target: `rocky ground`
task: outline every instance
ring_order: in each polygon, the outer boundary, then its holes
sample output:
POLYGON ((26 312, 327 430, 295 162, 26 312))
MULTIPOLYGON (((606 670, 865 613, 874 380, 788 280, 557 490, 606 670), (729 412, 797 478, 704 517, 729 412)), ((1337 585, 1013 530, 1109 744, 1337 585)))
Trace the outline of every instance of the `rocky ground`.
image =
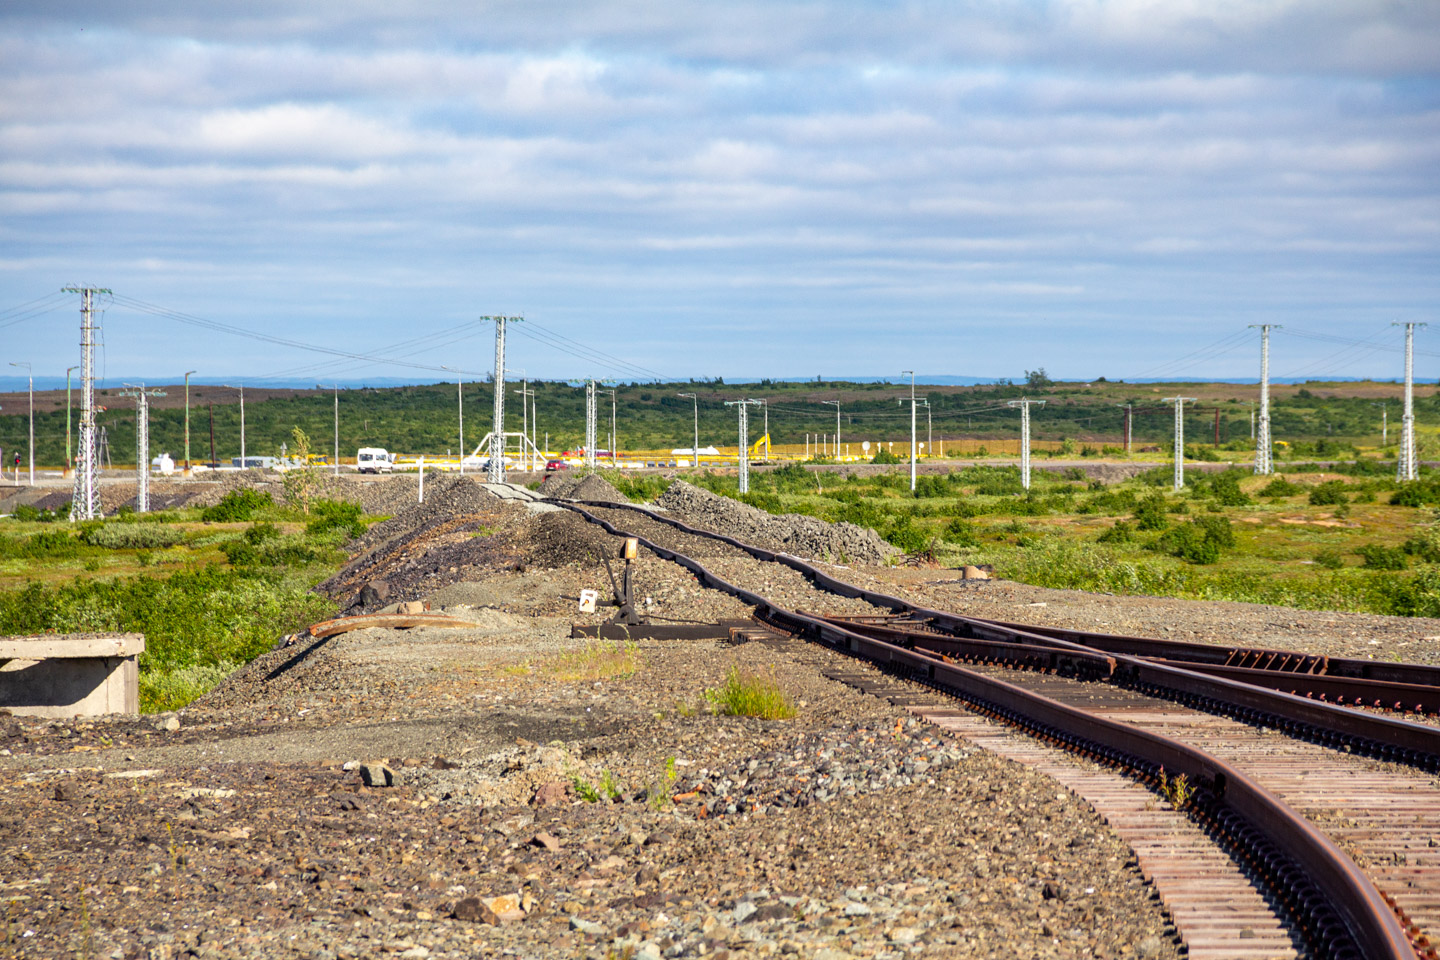
MULTIPOLYGON (((327 589, 346 599, 383 580, 388 602, 416 598, 467 621, 462 629, 364 630, 273 650, 178 715, 66 722, 0 717, 0 900, 6 913, 4 950, 16 957, 598 957, 1177 957, 1173 930, 1124 847, 1084 803, 1049 781, 909 719, 903 711, 827 678, 835 654, 795 641, 737 643, 726 640, 597 644, 569 639, 570 623, 605 617, 575 613, 580 588, 608 589, 603 559, 616 557, 620 541, 566 512, 492 499, 455 481, 427 507, 397 505, 391 526, 375 529, 327 589), (707 696, 733 673, 773 679, 796 706, 793 719, 725 717, 707 696)), ((1273 641, 1350 656, 1404 648, 1408 659, 1432 659, 1439 623, 1218 604, 1082 595, 900 567, 834 567, 838 576, 935 606, 995 617, 1228 643, 1273 641)), ((691 550, 720 574, 797 607, 853 614, 866 605, 817 593, 805 580, 624 509, 596 508, 613 522, 674 549, 691 550)), ((729 620, 749 613, 739 601, 700 587, 689 573, 644 551, 635 568, 636 585, 656 619, 729 620)))

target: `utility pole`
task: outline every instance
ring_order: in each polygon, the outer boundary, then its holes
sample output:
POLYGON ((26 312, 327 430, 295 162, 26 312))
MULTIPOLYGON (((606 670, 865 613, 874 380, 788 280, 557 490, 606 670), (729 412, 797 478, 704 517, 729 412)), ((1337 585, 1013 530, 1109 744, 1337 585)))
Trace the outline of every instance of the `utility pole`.
POLYGON ((1018 400, 1008 401, 1008 406, 1021 408, 1021 476, 1022 488, 1029 490, 1031 483, 1030 446, 1030 405, 1042 405, 1047 401, 1024 398, 1018 400))
POLYGON ((841 411, 840 407, 841 401, 837 400, 832 400, 828 401, 820 401, 822 404, 835 406, 836 412, 836 432, 835 436, 837 455, 839 448, 841 417, 841 411))
POLYGON ((692 399, 694 410, 694 446, 692 447, 693 461, 693 465, 695 469, 699 469, 698 434, 698 398, 696 394, 692 393, 678 393, 679 397, 692 399))
POLYGON ((1114 404, 1124 410, 1123 429, 1123 437, 1124 449, 1127 456, 1131 453, 1132 430, 1131 429, 1133 404, 1127 403, 1125 404, 1114 404))
MULTIPOLYGON (((339 422, 338 413, 338 381, 332 384, 334 391, 334 476, 339 477, 339 463, 338 426, 339 422)), ((464 452, 463 445, 461 449, 462 465, 463 471, 463 460, 464 452)), ((324 385, 316 383, 316 389, 322 389, 324 385)))
POLYGON ((915 383, 915 376, 913 370, 902 371, 902 375, 908 373, 911 378, 910 409, 911 413, 910 490, 914 493, 917 483, 917 438, 915 383))
MULTIPOLYGON (((533 392, 528 390, 528 378, 522 382, 522 388, 514 392, 521 397, 522 417, 522 433, 526 440, 530 439, 531 420, 530 415, 530 400, 533 392)), ((531 460, 532 470, 534 466, 533 456, 531 460)))
POLYGON ((218 463, 216 459, 214 421, 214 405, 212 402, 209 406, 210 458, 210 464, 214 465, 218 463))
POLYGON ((1261 373, 1259 418, 1256 444, 1254 472, 1258 475, 1269 475, 1273 473, 1273 457, 1269 407, 1269 333, 1278 326, 1267 323, 1249 326, 1261 330, 1261 373))
POLYGON ((192 370, 184 373, 185 406, 184 436, 185 444, 185 466, 184 471, 188 474, 191 470, 190 427, 190 402, 189 377, 198 371, 192 370))
POLYGON ((67 367, 67 419, 66 442, 66 470, 73 469, 71 438, 71 374, 78 366, 67 367))
POLYGON ((586 381, 586 413, 585 436, 585 463, 586 469, 592 471, 596 469, 596 457, 595 450, 597 438, 597 396, 597 385, 595 380, 591 379, 586 381))
MULTIPOLYGON (((933 427, 930 401, 927 399, 918 402, 927 409, 927 456, 934 456, 933 437, 933 427)), ((837 450, 838 448, 838 433, 837 435, 837 450)))
POLYGON ((617 440, 616 433, 616 412, 617 408, 616 395, 616 390, 612 388, 608 391, 611 395, 612 401, 612 412, 610 422, 610 438, 609 447, 612 459, 612 466, 618 466, 617 440))
POLYGON ((1388 446, 1388 403, 1384 402, 1370 404, 1381 408, 1382 412, 1382 448, 1388 446))
POLYGON ((237 388, 227 384, 222 384, 225 388, 232 389, 238 389, 239 393, 240 408, 240 451, 241 469, 246 469, 246 447, 244 402, 243 383, 237 388))
POLYGON ((33 370, 30 363, 23 361, 19 362, 12 362, 8 365, 19 367, 24 366, 27 370, 29 389, 29 485, 34 486, 34 447, 33 370))
POLYGON ((458 370, 442 364, 442 369, 457 373, 457 410, 460 460, 459 465, 459 475, 464 476, 464 465, 466 454, 463 425, 463 376, 458 370))
POLYGON ((759 405, 761 401, 749 399, 725 402, 727 406, 738 406, 738 438, 739 442, 738 457, 738 493, 743 494, 748 493, 749 464, 748 455, 748 405, 759 405))
POLYGON ((97 434, 95 416, 94 383, 94 363, 95 327, 93 322, 94 295, 98 293, 108 295, 112 293, 108 288, 66 287, 63 291, 81 293, 82 402, 75 473, 70 516, 71 521, 93 519, 100 515, 98 488, 97 434))
POLYGON ((120 391, 120 396, 135 396, 137 405, 137 476, 136 513, 146 513, 149 509, 148 486, 149 465, 148 410, 148 398, 152 396, 159 397, 167 396, 163 390, 147 390, 142 382, 140 385, 125 384, 132 389, 120 391))
POLYGON ((1397 463, 1397 481, 1412 481, 1418 479, 1418 466, 1414 425, 1413 396, 1413 355, 1414 327, 1428 325, 1423 323, 1406 322, 1391 324, 1405 327, 1405 361, 1404 402, 1401 439, 1401 447, 1397 463))
POLYGON ((480 317, 481 322, 493 322, 495 327, 494 409, 488 472, 489 483, 505 483, 505 394, 504 387, 505 365, 505 329, 507 322, 523 322, 522 316, 489 315, 480 317))
POLYGON ((1178 491, 1184 488, 1184 476, 1183 457, 1184 453, 1183 416, 1183 403, 1188 402, 1195 402, 1197 398, 1177 397, 1163 398, 1164 403, 1175 403, 1175 445, 1174 468, 1174 489, 1178 491))

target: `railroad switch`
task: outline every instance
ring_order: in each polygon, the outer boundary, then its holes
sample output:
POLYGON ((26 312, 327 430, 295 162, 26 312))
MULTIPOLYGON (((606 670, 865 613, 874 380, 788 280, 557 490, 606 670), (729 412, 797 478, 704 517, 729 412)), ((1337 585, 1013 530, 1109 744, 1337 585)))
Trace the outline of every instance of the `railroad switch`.
POLYGON ((638 556, 638 538, 631 537, 625 539, 620 549, 620 558, 625 561, 620 581, 617 583, 607 557, 605 564, 615 597, 614 604, 619 610, 610 618, 609 623, 623 623, 629 625, 639 625, 642 621, 635 608, 632 576, 634 562, 638 556))

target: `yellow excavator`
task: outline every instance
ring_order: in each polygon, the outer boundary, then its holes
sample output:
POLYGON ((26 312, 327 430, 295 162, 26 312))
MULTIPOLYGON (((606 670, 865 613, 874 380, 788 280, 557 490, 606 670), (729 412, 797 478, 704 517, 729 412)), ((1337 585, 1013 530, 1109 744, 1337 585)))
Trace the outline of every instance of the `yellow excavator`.
POLYGON ((749 454, 752 456, 758 456, 763 445, 765 458, 768 459, 770 452, 770 435, 766 433, 758 439, 749 447, 749 454))

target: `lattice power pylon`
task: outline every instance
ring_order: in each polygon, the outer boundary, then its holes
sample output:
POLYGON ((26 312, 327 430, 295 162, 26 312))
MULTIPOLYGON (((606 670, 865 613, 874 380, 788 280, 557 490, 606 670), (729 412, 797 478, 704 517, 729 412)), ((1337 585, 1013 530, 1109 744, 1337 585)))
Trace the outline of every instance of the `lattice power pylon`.
POLYGON ((80 287, 65 287, 64 292, 77 292, 81 294, 82 402, 79 425, 79 432, 70 517, 70 521, 94 519, 102 515, 98 489, 99 463, 98 459, 94 385, 94 360, 95 332, 98 328, 94 321, 94 295, 99 294, 109 295, 112 291, 102 288, 80 287))
POLYGON ((158 390, 147 390, 143 383, 137 385, 125 384, 132 389, 120 391, 119 396, 135 396, 137 405, 137 422, 136 426, 137 446, 137 472, 136 513, 146 513, 149 509, 148 483, 149 469, 148 397, 164 397, 166 392, 158 390))
POLYGON ((1019 407, 1021 411, 1021 423, 1020 464, 1022 488, 1029 490, 1031 483, 1030 440, 1030 405, 1043 405, 1046 401, 1025 398, 1020 400, 1009 401, 1008 405, 1012 407, 1019 407))
POLYGON ((591 471, 595 470, 597 465, 596 450, 598 428, 597 427, 597 380, 586 380, 586 389, 585 458, 585 468, 591 471))
POLYGON ((1196 398, 1176 397, 1162 399, 1164 403, 1175 403, 1175 429, 1174 478, 1174 489, 1178 491, 1184 488, 1184 468, 1183 464, 1184 448, 1183 419, 1183 403, 1188 402, 1195 402, 1196 398))
POLYGON ((1259 418, 1256 445, 1254 473, 1258 475, 1273 475, 1273 443, 1271 435, 1269 404, 1269 332, 1278 325, 1261 324, 1250 326, 1261 330, 1261 369, 1259 418))
POLYGON ((506 445, 505 422, 505 327, 508 322, 521 322, 522 316, 482 316, 480 320, 494 323, 495 331, 494 409, 487 480, 493 483, 505 483, 505 451, 506 445))
POLYGON ((748 437, 748 405, 759 405, 762 401, 750 399, 726 402, 727 406, 738 406, 738 438, 739 442, 738 457, 738 492, 742 494, 748 493, 749 460, 748 437))
POLYGON ((1412 481, 1418 479, 1418 465, 1414 426, 1413 395, 1413 355, 1414 327, 1427 325, 1422 323, 1406 322, 1393 324, 1405 327, 1405 347, 1403 413, 1400 448, 1397 463, 1397 481, 1412 481))

